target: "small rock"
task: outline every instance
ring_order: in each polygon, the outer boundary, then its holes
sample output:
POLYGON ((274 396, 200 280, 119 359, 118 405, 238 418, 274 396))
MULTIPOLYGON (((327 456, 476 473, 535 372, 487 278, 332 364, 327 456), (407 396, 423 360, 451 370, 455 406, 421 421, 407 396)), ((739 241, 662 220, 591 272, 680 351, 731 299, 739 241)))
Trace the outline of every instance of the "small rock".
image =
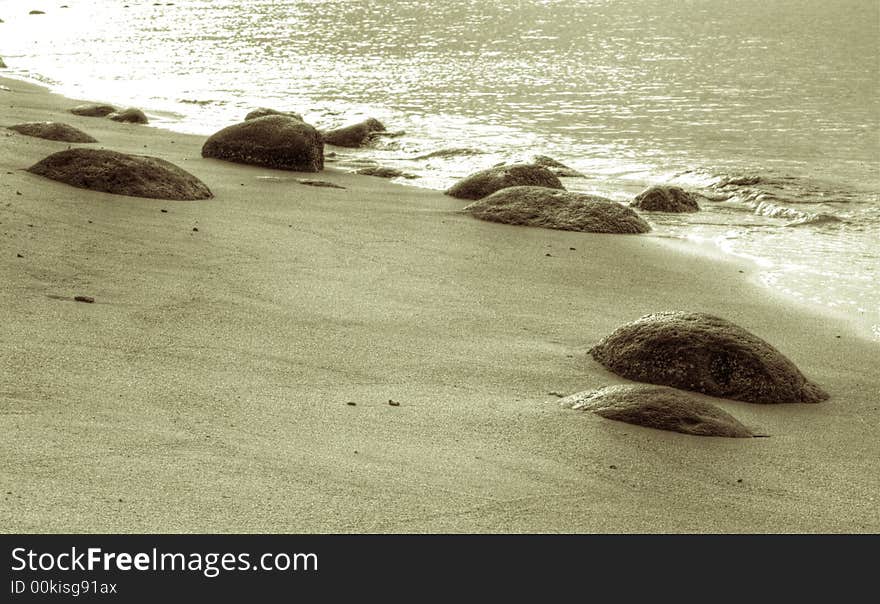
POLYGON ((90 296, 79 295, 74 297, 74 300, 79 302, 88 303, 93 303, 95 302, 94 298, 90 296))
POLYGON ((121 111, 112 113, 107 116, 111 120, 119 122, 143 124, 148 124, 148 119, 141 109, 133 108, 128 108, 121 111))
POLYGON ((79 105, 69 110, 72 113, 76 115, 90 117, 105 117, 117 111, 117 108, 111 105, 103 104, 88 103, 86 104, 79 105))
POLYGON ((700 208, 695 196, 679 187, 673 186, 653 186, 641 193, 629 204, 633 207, 646 211, 681 213, 698 212, 700 208))
POLYGON ((400 402, 395 401, 389 398, 388 403, 391 406, 397 407, 400 406, 400 402))
POLYGON ((166 209, 161 209, 160 212, 163 213, 168 213, 168 210, 166 209))
POLYGON ((349 401, 345 403, 347 404, 345 405, 350 406, 356 406, 356 403, 352 401, 349 401))
POLYGON ((24 258, 24 256, 22 254, 18 253, 17 256, 17 258, 24 258))
POLYGON ((196 227, 193 227, 193 232, 197 232, 200 230, 196 227))
POLYGON ((716 436, 741 438, 754 436, 752 432, 732 416, 714 405, 704 402, 685 392, 662 386, 616 385, 592 391, 576 393, 561 400, 559 404, 566 408, 592 412, 604 418, 661 430, 666 430, 700 436, 716 436))
POLYGON ((385 126, 377 120, 372 118, 369 118, 360 123, 337 129, 322 132, 323 139, 325 143, 337 146, 348 147, 359 147, 369 142, 375 133, 385 131, 385 126))
POLYGON ((298 179, 297 182, 304 185, 310 186, 330 188, 345 189, 346 187, 333 183, 327 181, 310 179, 298 179))

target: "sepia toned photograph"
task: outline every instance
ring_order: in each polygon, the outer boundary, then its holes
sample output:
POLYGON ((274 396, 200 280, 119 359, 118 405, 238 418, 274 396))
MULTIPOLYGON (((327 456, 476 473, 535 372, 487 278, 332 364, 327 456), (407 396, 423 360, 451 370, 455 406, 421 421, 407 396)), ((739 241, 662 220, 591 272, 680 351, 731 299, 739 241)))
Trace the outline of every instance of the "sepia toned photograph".
MULTIPOLYGON (((0 0, 0 531, 9 534, 792 534, 877 534, 880 524, 880 2, 857 0, 0 0)), ((318 564, 304 551, 286 561, 318 564)))

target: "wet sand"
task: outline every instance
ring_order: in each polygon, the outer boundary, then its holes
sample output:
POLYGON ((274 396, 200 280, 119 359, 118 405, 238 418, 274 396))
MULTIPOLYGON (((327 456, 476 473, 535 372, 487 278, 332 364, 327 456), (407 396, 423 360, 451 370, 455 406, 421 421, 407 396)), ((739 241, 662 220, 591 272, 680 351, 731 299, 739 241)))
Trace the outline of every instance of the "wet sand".
POLYGON ((200 158, 201 137, 66 113, 76 103, 29 84, 0 78, 0 126, 39 120, 64 121, 97 137, 95 147, 162 157, 195 174, 213 190, 215 199, 193 202, 136 199, 80 190, 27 173, 22 169, 69 145, 0 131, 0 304, 0 423, 0 525, 12 532, 880 532, 880 404, 879 349, 837 319, 788 303, 753 282, 753 266, 650 236, 594 235, 484 223, 456 213, 463 201, 331 168, 317 175, 262 169, 200 158), (772 343, 832 394, 830 401, 812 405, 756 405, 708 398, 769 439, 704 438, 641 428, 559 408, 556 395, 624 382, 587 357, 589 347, 622 323, 661 309, 711 312, 737 323, 772 343), (303 186, 297 178, 317 178, 346 189, 303 186), (77 294, 95 297, 94 305, 72 301, 77 294))

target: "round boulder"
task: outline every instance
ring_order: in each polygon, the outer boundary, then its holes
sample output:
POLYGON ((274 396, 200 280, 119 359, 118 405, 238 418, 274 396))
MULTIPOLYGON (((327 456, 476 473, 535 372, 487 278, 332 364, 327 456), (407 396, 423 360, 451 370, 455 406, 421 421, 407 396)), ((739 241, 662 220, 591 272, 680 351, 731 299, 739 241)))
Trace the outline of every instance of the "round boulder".
POLYGON ((341 128, 322 132, 325 143, 337 146, 353 148, 362 146, 368 142, 376 132, 385 132, 385 126, 380 122, 373 118, 368 118, 362 122, 341 128))
POLYGON ((107 116, 111 120, 119 122, 143 124, 148 124, 148 119, 141 109, 133 108, 128 108, 121 111, 112 113, 107 116))
POLYGON ((582 232, 632 234, 649 232, 652 228, 634 210, 617 203, 600 197, 537 186, 516 186, 502 189, 465 207, 462 211, 482 220, 501 223, 582 232))
POLYGON ((630 205, 639 209, 646 211, 677 213, 698 212, 700 208, 695 196, 679 187, 673 186, 654 186, 647 189, 634 198, 630 205))
POLYGON ((67 124, 56 122, 30 122, 11 126, 10 125, 9 129, 24 135, 41 138, 49 140, 76 143, 93 143, 98 141, 88 134, 67 124))
POLYGON ((80 188, 127 196, 174 200, 199 200, 214 197, 207 186, 192 175, 171 163, 155 157, 131 155, 105 150, 75 148, 52 154, 29 168, 28 172, 80 188))
POLYGON ((304 122, 285 116, 272 115, 253 119, 227 127, 208 138, 202 149, 203 157, 293 171, 316 172, 323 170, 323 141, 319 132, 304 122))
POLYGON ((279 115, 293 118, 300 121, 304 121, 301 114, 294 112, 285 112, 267 108, 258 108, 248 113, 245 117, 245 121, 267 116, 272 115, 279 115))
POLYGON ((701 436, 713 436, 743 438, 755 436, 752 432, 731 415, 714 405, 701 401, 690 395, 675 389, 661 386, 615 385, 592 391, 577 393, 564 398, 559 401, 563 407, 577 410, 590 411, 605 418, 646 427, 701 436))
POLYGON ((111 105, 90 103, 79 105, 69 110, 72 113, 76 115, 88 117, 105 117, 117 111, 117 108, 111 105))
POLYGON ((704 313, 663 312, 648 315, 618 328, 589 351, 594 359, 615 373, 629 379, 691 390, 714 396, 755 403, 813 403, 827 399, 828 395, 821 387, 806 379, 792 362, 768 343, 740 327, 724 319, 704 313))
POLYGON ((534 164, 514 164, 505 166, 498 166, 472 174, 457 183, 444 192, 455 198, 475 200, 480 199, 507 187, 522 186, 530 186, 545 187, 553 189, 565 189, 558 177, 545 167, 534 164))

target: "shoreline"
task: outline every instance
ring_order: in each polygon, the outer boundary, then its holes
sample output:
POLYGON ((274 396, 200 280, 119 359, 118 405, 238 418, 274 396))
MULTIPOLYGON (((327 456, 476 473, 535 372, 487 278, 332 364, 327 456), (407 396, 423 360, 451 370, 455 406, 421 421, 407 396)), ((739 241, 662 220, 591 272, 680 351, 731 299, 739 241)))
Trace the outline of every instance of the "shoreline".
MULTIPOLYGON (((768 294, 790 304, 830 319, 847 323, 855 335, 869 342, 880 343, 880 325, 871 313, 856 313, 831 306, 827 302, 819 302, 806 299, 807 291, 788 291, 780 285, 769 284, 754 273, 767 269, 759 268, 766 260, 744 252, 726 249, 716 241, 697 241, 685 235, 657 232, 658 225, 652 221, 655 230, 649 236, 668 243, 674 247, 698 252, 710 258, 727 259, 743 263, 743 267, 752 278, 752 282, 767 290, 768 294)), ((147 108, 148 114, 163 116, 161 122, 155 124, 151 122, 148 127, 165 131, 172 134, 205 138, 209 135, 196 134, 183 130, 175 130, 175 125, 183 115, 147 108)), ((55 89, 64 87, 60 84, 54 87, 47 83, 23 75, 19 77, 2 74, 0 81, 6 78, 44 89, 51 94, 67 98, 63 92, 55 89)), ((438 193, 443 191, 410 183, 405 180, 398 180, 389 184, 438 193)), ((353 151, 368 152, 369 149, 349 149, 331 146, 330 149, 343 156, 353 151)), ((81 102, 107 102, 113 104, 121 104, 107 99, 90 99, 81 102)), ((344 171, 355 168, 354 163, 351 167, 339 168, 344 171)), ((356 155, 353 160, 356 164, 360 161, 356 155)), ((644 217, 651 219, 650 212, 644 217)))
POLYGON ((163 157, 201 178, 216 195, 204 203, 125 198, 76 189, 28 174, 21 169, 68 145, 5 133, 0 151, 5 288, 1 298, 11 317, 0 330, 6 348, 0 404, 4 433, 1 519, 10 532, 873 532, 880 530, 878 456, 876 347, 854 336, 843 323, 766 295, 766 289, 751 282, 742 260, 718 261, 658 237, 595 235, 483 223, 455 212, 465 204, 437 193, 329 168, 315 176, 202 159, 199 152, 203 137, 65 113, 76 101, 47 92, 43 86, 5 79, 3 126, 24 121, 62 120, 95 135, 99 147, 163 157), (715 404, 773 437, 737 442, 660 432, 561 410, 550 391, 570 393, 623 381, 586 357, 588 347, 621 324, 660 310, 702 310, 727 318, 772 343, 833 395, 817 405, 754 405, 714 399, 715 404), (296 177, 327 179, 347 189, 322 189, 298 185, 296 177), (80 294, 95 295, 93 306, 56 299, 80 294))

